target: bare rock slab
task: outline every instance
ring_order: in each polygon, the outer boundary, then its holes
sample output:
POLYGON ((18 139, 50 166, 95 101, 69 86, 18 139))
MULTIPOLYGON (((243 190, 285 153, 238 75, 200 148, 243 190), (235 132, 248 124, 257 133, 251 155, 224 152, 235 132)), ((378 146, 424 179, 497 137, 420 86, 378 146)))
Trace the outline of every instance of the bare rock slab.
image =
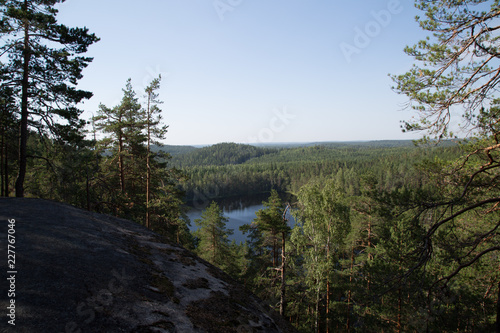
POLYGON ((131 221, 86 211, 64 204, 37 199, 13 198, 1 198, 0 203, 0 218, 1 288, 0 307, 2 311, 0 332, 215 332, 295 332, 294 328, 256 297, 217 268, 182 248, 172 244, 153 232, 131 221))

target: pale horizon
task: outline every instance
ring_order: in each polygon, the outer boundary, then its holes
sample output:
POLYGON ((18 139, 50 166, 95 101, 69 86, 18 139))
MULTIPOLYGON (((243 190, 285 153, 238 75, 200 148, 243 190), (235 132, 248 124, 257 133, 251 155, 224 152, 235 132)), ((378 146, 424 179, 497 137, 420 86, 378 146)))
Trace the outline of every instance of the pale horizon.
POLYGON ((144 88, 154 78, 161 74, 162 78, 160 93, 164 121, 170 128, 164 143, 174 145, 212 144, 219 142, 299 142, 397 140, 412 140, 420 138, 420 133, 401 133, 400 121, 410 119, 416 114, 411 110, 405 110, 408 100, 392 91, 393 82, 388 74, 402 74, 411 68, 413 60, 403 52, 405 46, 414 44, 426 36, 413 17, 420 13, 411 3, 397 0, 330 3, 318 1, 280 0, 262 3, 243 0, 231 2, 228 6, 218 7, 211 2, 166 0, 160 1, 145 0, 138 5, 135 1, 125 0, 117 7, 115 3, 92 0, 69 0, 59 5, 58 22, 74 26, 86 27, 102 39, 90 48, 87 55, 95 59, 84 71, 78 87, 93 92, 95 97, 81 105, 86 120, 97 112, 100 102, 111 108, 119 103, 126 80, 130 77, 137 96, 142 97, 144 88))

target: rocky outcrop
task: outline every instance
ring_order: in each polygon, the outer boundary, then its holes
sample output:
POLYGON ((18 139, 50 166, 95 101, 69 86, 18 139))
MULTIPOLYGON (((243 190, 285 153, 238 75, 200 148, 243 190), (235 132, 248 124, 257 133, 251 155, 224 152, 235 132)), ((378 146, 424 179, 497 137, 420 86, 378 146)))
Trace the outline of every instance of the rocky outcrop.
POLYGON ((4 332, 295 332, 291 326, 256 297, 220 270, 182 248, 167 242, 162 237, 143 227, 127 220, 81 210, 68 205, 36 199, 5 198, 0 200, 0 244, 1 260, 11 266, 2 265, 2 296, 0 300, 0 307, 3 312, 0 328, 4 332))

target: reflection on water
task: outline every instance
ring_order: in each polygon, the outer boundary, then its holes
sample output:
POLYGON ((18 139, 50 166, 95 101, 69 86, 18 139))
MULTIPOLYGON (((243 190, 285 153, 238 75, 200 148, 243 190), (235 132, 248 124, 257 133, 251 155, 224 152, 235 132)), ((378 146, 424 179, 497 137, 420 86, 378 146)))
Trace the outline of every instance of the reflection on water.
MULTIPOLYGON (((239 227, 245 224, 250 224, 256 217, 256 212, 259 210, 264 208, 262 204, 263 201, 267 201, 269 194, 261 195, 245 197, 226 199, 215 200, 223 210, 225 218, 228 218, 227 229, 233 229, 234 234, 228 237, 232 242, 233 238, 237 243, 246 241, 246 235, 243 235, 239 229, 239 227)), ((204 208, 192 208, 187 214, 191 222, 190 230, 195 232, 199 227, 194 222, 195 219, 201 218, 202 210, 208 206, 211 202, 207 202, 204 208)), ((292 198, 288 197, 282 197, 283 203, 287 202, 292 198)), ((289 221, 292 219, 289 215, 289 221)))

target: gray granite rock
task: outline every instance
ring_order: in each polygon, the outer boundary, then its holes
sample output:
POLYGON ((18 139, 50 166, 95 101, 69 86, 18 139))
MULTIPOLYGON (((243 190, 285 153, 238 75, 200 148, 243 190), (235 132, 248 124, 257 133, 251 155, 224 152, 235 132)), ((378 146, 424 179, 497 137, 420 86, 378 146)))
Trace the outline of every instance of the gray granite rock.
POLYGON ((220 270, 186 250, 168 242, 157 234, 135 223, 122 219, 81 210, 68 205, 38 199, 2 198, 0 202, 0 218, 1 288, 0 307, 2 311, 0 332, 287 332, 296 332, 291 326, 261 301, 220 270), (8 244, 16 262, 8 261, 8 244))

